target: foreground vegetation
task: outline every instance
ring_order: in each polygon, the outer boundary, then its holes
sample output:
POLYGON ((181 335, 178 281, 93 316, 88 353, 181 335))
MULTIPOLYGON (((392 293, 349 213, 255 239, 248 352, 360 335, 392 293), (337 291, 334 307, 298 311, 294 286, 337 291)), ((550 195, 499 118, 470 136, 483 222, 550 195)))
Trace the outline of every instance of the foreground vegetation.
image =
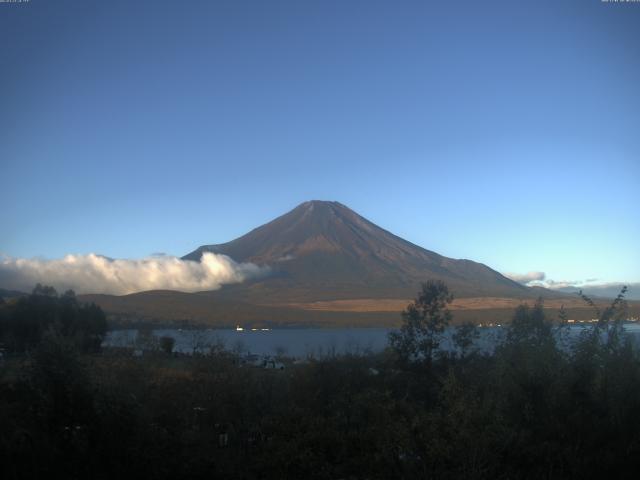
POLYGON ((390 348, 380 355, 327 357, 299 363, 288 361, 284 371, 242 366, 235 354, 219 349, 207 356, 177 357, 160 350, 138 359, 119 352, 96 352, 95 341, 101 334, 100 312, 76 304, 71 297, 40 291, 14 305, 0 307, 0 323, 4 343, 14 339, 0 368, 0 473, 2 479, 42 478, 54 472, 69 478, 328 478, 557 478, 636 477, 640 461, 640 356, 622 329, 624 305, 623 294, 607 309, 596 312, 600 321, 584 331, 571 348, 561 348, 563 326, 546 319, 541 304, 518 307, 503 339, 491 356, 474 351, 475 330, 472 325, 461 325, 456 332, 457 354, 440 352, 439 337, 452 316, 446 309, 451 299, 444 285, 429 282, 404 313, 404 328, 390 338, 390 348), (15 342, 15 312, 37 311, 43 328, 21 345, 15 342), (93 317, 93 328, 65 327, 62 318, 79 319, 93 317))

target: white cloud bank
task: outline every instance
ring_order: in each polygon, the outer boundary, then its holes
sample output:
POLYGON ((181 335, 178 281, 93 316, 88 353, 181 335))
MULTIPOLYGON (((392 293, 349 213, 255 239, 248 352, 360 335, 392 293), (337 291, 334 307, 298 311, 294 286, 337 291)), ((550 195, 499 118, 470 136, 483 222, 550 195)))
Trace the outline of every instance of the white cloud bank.
POLYGON ((564 280, 558 281, 548 278, 544 272, 529 272, 524 274, 510 273, 504 273, 505 276, 517 282, 530 287, 536 286, 556 290, 567 292, 576 292, 581 289, 585 294, 613 298, 617 296, 623 286, 627 286, 628 290, 626 296, 627 300, 640 300, 640 282, 601 282, 596 278, 589 278, 585 280, 564 280))
POLYGON ((238 283, 250 278, 260 277, 268 273, 268 268, 249 263, 238 263, 227 256, 207 252, 203 254, 200 262, 184 260, 171 256, 156 256, 140 259, 111 259, 97 254, 79 255, 68 255, 63 258, 53 260, 0 257, 0 288, 30 292, 37 283, 50 285, 61 291, 72 289, 78 293, 102 293, 120 295, 149 290, 174 290, 192 292, 218 289, 224 284, 238 283))
POLYGON ((523 274, 511 273, 503 273, 506 277, 519 283, 525 284, 536 281, 541 281, 545 280, 546 276, 544 272, 537 272, 534 271, 523 274))

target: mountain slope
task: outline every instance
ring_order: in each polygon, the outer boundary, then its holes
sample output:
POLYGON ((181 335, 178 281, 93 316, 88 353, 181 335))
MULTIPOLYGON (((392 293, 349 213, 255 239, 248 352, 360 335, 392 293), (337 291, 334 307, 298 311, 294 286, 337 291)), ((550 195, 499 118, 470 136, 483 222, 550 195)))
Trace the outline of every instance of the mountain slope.
POLYGON ((227 255, 238 262, 249 262, 270 266, 270 275, 241 283, 223 286, 220 290, 194 293, 167 291, 152 291, 123 296, 101 295, 84 295, 83 300, 97 303, 107 311, 112 321, 125 325, 130 321, 180 322, 221 327, 239 324, 249 326, 397 326, 400 312, 417 292, 422 281, 435 278, 445 281, 458 300, 452 305, 456 321, 501 322, 511 317, 515 305, 542 295, 547 298, 552 309, 566 303, 572 318, 592 318, 591 310, 568 304, 566 295, 548 290, 522 286, 483 264, 467 260, 451 259, 413 244, 379 227, 338 202, 310 201, 228 243, 202 246, 185 256, 186 260, 199 261, 205 251, 227 255))
POLYGON ((223 298, 239 299, 253 303, 271 303, 275 301, 306 301, 351 298, 383 297, 388 298, 410 298, 415 294, 421 281, 436 279, 444 280, 457 296, 501 296, 523 298, 531 296, 530 290, 482 264, 468 260, 451 259, 413 244, 379 227, 338 202, 310 201, 302 204, 286 214, 228 243, 202 246, 184 257, 189 260, 199 260, 204 252, 213 252, 227 255, 239 262, 251 262, 272 267, 272 275, 257 282, 226 287, 214 294, 223 298))

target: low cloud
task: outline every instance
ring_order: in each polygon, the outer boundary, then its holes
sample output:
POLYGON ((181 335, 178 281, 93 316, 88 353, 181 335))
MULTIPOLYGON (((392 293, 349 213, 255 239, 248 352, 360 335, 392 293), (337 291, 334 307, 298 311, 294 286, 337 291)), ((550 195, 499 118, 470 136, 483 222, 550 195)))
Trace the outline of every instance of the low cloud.
POLYGON ((528 285, 533 286, 540 286, 551 289, 557 289, 570 288, 575 287, 584 283, 585 282, 573 280, 564 280, 556 281, 551 279, 547 279, 542 282, 533 282, 528 285))
POLYGON ((529 272, 525 274, 507 273, 503 274, 509 278, 524 285, 532 287, 536 286, 556 290, 568 292, 575 292, 581 290, 588 295, 593 295, 614 298, 625 284, 628 288, 626 298, 630 300, 640 300, 640 282, 623 283, 621 282, 598 282, 598 278, 589 278, 585 280, 554 280, 546 277, 545 272, 529 272))
POLYGON ((535 281, 544 281, 546 277, 545 272, 537 272, 533 271, 524 274, 510 273, 503 274, 508 278, 522 284, 528 284, 535 281))
POLYGON ((640 300, 640 282, 603 282, 605 283, 574 285, 574 287, 582 290, 588 295, 593 295, 611 298, 616 297, 621 291, 624 286, 628 287, 625 296, 626 300, 640 300))
POLYGON ((72 289, 78 293, 102 293, 120 295, 149 290, 163 289, 190 292, 219 289, 224 284, 238 283, 250 278, 262 277, 268 273, 268 268, 249 263, 238 263, 227 256, 208 252, 203 254, 200 262, 184 260, 172 256, 156 255, 141 259, 111 259, 97 254, 79 255, 68 255, 63 258, 53 260, 0 257, 0 288, 4 288, 29 292, 38 283, 50 285, 61 291, 72 289))

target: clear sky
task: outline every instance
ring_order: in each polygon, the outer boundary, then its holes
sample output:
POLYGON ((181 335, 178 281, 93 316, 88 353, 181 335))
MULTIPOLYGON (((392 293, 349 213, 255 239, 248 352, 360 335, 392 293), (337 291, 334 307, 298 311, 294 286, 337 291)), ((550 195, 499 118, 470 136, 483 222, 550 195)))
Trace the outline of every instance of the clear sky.
POLYGON ((419 245, 447 256, 477 260, 503 272, 541 271, 556 281, 640 281, 640 3, 604 3, 599 0, 457 1, 149 1, 32 0, 25 3, 0 3, 0 253, 13 257, 60 257, 66 254, 95 252, 117 258, 139 258, 158 251, 181 256, 202 244, 226 242, 310 199, 338 200, 379 225, 419 245))

